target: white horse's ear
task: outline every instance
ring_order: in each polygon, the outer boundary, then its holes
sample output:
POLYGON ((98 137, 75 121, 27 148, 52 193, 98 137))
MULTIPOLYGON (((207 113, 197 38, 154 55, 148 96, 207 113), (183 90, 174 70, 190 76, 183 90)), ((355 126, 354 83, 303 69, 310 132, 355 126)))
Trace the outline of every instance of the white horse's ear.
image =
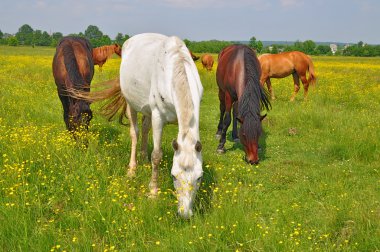
POLYGON ((201 152, 202 148, 202 145, 200 141, 197 141, 196 146, 195 144, 195 149, 197 152, 201 152))
POLYGON ((176 139, 175 138, 172 142, 172 146, 175 151, 176 151, 180 148, 179 147, 178 143, 176 139))

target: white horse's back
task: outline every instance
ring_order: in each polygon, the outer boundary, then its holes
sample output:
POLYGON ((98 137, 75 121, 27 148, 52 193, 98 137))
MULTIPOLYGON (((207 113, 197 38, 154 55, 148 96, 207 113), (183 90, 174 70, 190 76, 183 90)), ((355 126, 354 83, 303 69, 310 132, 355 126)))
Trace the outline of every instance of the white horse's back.
MULTIPOLYGON (((124 43, 122 53, 122 60, 120 68, 120 83, 121 89, 128 102, 135 110, 141 112, 146 115, 150 116, 152 106, 158 106, 163 114, 167 114, 167 121, 171 122, 176 121, 176 112, 174 108, 175 102, 172 91, 172 76, 174 69, 175 57, 184 57, 183 61, 188 75, 189 85, 194 98, 197 99, 201 97, 203 90, 196 67, 192 60, 184 43, 176 37, 168 37, 161 34, 149 33, 145 33, 132 37, 124 43)), ((195 100, 195 104, 200 103, 195 100)))

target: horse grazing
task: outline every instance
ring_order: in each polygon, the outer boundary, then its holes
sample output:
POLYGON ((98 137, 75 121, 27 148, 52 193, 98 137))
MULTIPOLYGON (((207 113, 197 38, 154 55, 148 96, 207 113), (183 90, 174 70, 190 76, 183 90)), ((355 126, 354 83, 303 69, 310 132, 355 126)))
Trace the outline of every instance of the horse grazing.
MULTIPOLYGON (((240 123, 239 138, 244 148, 246 156, 245 159, 249 164, 257 164, 259 160, 258 153, 258 141, 262 131, 261 120, 264 118, 260 116, 261 108, 265 107, 268 111, 271 105, 267 95, 260 84, 260 64, 254 51, 247 46, 243 45, 232 45, 223 49, 219 55, 219 62, 216 73, 216 78, 219 89, 220 111, 220 118, 217 132, 217 136, 220 136, 220 141, 217 150, 220 154, 225 152, 224 146, 226 141, 226 133, 231 121, 231 109, 233 105, 234 115, 240 123)), ((234 119, 233 132, 234 138, 236 138, 236 122, 234 119)))
POLYGON ((302 82, 304 87, 304 98, 307 99, 308 89, 310 83, 315 85, 316 79, 313 62, 309 56, 301 52, 297 51, 291 52, 285 52, 277 54, 264 54, 258 57, 261 65, 262 73, 260 81, 261 85, 265 85, 263 84, 266 83, 272 99, 275 99, 274 93, 271 84, 270 78, 283 78, 288 76, 291 74, 293 75, 294 85, 294 91, 292 95, 290 100, 293 101, 300 88, 300 83, 299 78, 302 82), (309 79, 307 79, 306 74, 309 70, 309 79))
POLYGON ((199 59, 199 57, 193 54, 191 50, 190 49, 188 50, 190 54, 192 59, 194 60, 192 61, 195 61, 199 59))
POLYGON ((203 67, 207 69, 207 71, 211 71, 214 63, 214 59, 213 59, 212 55, 208 54, 204 54, 203 56, 202 54, 201 60, 203 67))
POLYGON ((121 49, 120 45, 116 44, 111 45, 103 46, 95 48, 92 51, 92 58, 93 56, 94 65, 99 65, 100 70, 102 70, 102 67, 104 63, 115 53, 119 56, 121 57, 121 49))
MULTIPOLYGON (((178 122, 178 137, 171 143, 174 150, 173 165, 171 171, 178 201, 178 213, 185 218, 189 218, 192 214, 192 206, 203 174, 200 136, 199 135, 199 115, 200 105, 203 89, 197 69, 184 42, 175 36, 171 37, 153 33, 145 33, 133 37, 124 43, 122 51, 122 59, 120 67, 120 81, 113 81, 113 91, 104 90, 104 97, 110 98, 109 94, 114 93, 111 101, 120 101, 118 97, 125 97, 124 104, 128 103, 127 110, 127 115, 130 123, 131 151, 128 174, 130 177, 135 175, 137 165, 136 156, 136 149, 138 136, 137 113, 141 112, 145 118, 142 127, 142 154, 146 157, 148 133, 153 126, 153 151, 151 156, 152 164, 152 175, 150 183, 150 196, 155 197, 158 193, 158 167, 163 155, 161 147, 163 128, 165 124, 178 122), (117 92, 117 88, 122 92, 117 92)), ((117 102, 113 102, 117 109, 124 106, 117 102)), ((108 110, 114 114, 115 110, 108 106, 108 110)))
POLYGON ((68 90, 77 90, 85 93, 90 91, 89 88, 91 82, 94 74, 94 65, 91 52, 92 52, 92 47, 88 40, 83 38, 67 36, 61 39, 61 40, 57 46, 52 65, 53 74, 57 88, 59 98, 60 98, 63 108, 63 115, 66 127, 69 131, 73 132, 82 127, 88 128, 92 115, 89 102, 85 100, 71 97, 68 90))

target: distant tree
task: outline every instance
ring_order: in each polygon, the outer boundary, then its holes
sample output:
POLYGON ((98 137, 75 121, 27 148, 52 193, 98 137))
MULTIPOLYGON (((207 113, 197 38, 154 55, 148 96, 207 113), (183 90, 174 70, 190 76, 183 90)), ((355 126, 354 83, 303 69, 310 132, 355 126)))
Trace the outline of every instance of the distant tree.
MULTIPOLYGON (((108 35, 104 35, 97 41, 98 45, 97 46, 101 46, 108 45, 112 44, 112 42, 109 36, 108 35)), ((95 48, 95 45, 93 45, 94 46, 95 48)))
POLYGON ((33 33, 32 46, 39 45, 40 45, 39 43, 42 36, 42 31, 40 30, 35 30, 33 33))
POLYGON ((123 45, 126 40, 129 39, 129 35, 127 34, 124 35, 124 37, 122 33, 118 33, 116 37, 115 38, 115 43, 120 44, 118 45, 123 45))
POLYGON ((44 31, 41 36, 39 41, 39 45, 43 46, 47 46, 51 45, 52 37, 45 31, 44 31))
POLYGON ((359 41, 357 44, 358 47, 363 47, 364 46, 364 42, 363 41, 359 41))
POLYGON ((50 45, 54 47, 56 47, 59 41, 63 38, 63 34, 60 32, 54 32, 51 37, 51 41, 50 45))
POLYGON ((98 27, 93 25, 89 25, 85 31, 84 35, 91 43, 93 47, 97 47, 101 45, 102 45, 102 41, 103 34, 99 29, 98 27))
POLYGON ((16 34, 16 37, 19 43, 23 45, 32 45, 33 41, 34 33, 33 29, 27 24, 25 24, 21 26, 16 34))
POLYGON ((0 39, 3 39, 3 33, 0 29, 0 39))
POLYGON ((10 46, 15 46, 19 45, 19 41, 18 41, 17 37, 13 36, 11 36, 7 38, 7 44, 10 46))
POLYGON ((263 43, 261 41, 257 41, 255 37, 254 36, 250 38, 249 45, 252 49, 253 47, 259 54, 262 51, 263 47, 263 43))
POLYGON ((302 51, 307 54, 315 54, 315 50, 316 46, 315 42, 314 42, 311 40, 307 40, 302 43, 302 51))
POLYGON ((191 41, 187 39, 185 39, 183 40, 186 46, 187 46, 188 48, 191 43, 191 41))
POLYGON ((273 45, 271 51, 271 53, 276 54, 279 52, 278 47, 277 45, 273 45))
POLYGON ((326 55, 331 53, 331 51, 330 46, 326 45, 318 45, 315 50, 315 52, 319 55, 326 55))

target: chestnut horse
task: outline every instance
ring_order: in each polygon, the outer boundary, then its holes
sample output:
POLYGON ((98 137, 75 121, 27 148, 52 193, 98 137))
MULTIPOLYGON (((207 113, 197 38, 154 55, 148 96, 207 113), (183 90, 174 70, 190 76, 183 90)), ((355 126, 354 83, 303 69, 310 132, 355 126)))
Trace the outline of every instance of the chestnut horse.
POLYGON ((262 73, 260 81, 261 85, 265 85, 263 84, 266 83, 272 99, 275 99, 274 93, 271 84, 270 78, 283 78, 288 76, 291 74, 293 75, 294 85, 294 91, 290 100, 293 101, 300 88, 300 83, 299 78, 302 82, 304 87, 304 97, 306 100, 310 83, 314 85, 316 81, 316 75, 315 75, 313 62, 309 56, 301 52, 297 51, 292 52, 285 52, 278 54, 264 54, 258 57, 261 65, 262 73), (309 73, 309 80, 306 76, 307 70, 309 73))
MULTIPOLYGON (((220 154, 225 152, 224 146, 226 141, 226 133, 231 121, 231 108, 234 107, 234 115, 237 114, 236 118, 240 123, 239 137, 241 142, 244 147, 247 162, 251 164, 257 164, 259 160, 258 155, 258 139, 262 132, 260 110, 265 107, 268 111, 271 105, 266 93, 260 84, 260 64, 254 51, 246 45, 232 45, 223 49, 219 56, 219 63, 217 68, 216 77, 219 89, 220 111, 220 118, 218 126, 217 135, 221 136, 217 150, 220 154)), ((234 127, 236 133, 236 124, 234 127)))
POLYGON ((102 70, 102 67, 104 63, 115 53, 119 56, 121 57, 121 46, 115 43, 114 45, 110 45, 98 47, 93 49, 92 52, 93 62, 94 60, 94 65, 99 65, 99 69, 102 70))
POLYGON ((61 40, 57 46, 52 65, 53 74, 57 88, 59 98, 60 98, 63 108, 63 115, 66 127, 69 131, 73 132, 77 130, 81 127, 87 128, 92 117, 92 113, 89 102, 82 99, 73 98, 68 95, 69 91, 67 90, 76 90, 84 92, 90 92, 89 87, 94 74, 94 65, 92 57, 92 47, 88 40, 84 38, 74 37, 69 36, 61 39, 61 40))
POLYGON ((204 54, 203 56, 202 54, 201 60, 203 67, 207 69, 207 71, 211 71, 214 63, 214 59, 213 59, 212 55, 208 54, 204 54))

